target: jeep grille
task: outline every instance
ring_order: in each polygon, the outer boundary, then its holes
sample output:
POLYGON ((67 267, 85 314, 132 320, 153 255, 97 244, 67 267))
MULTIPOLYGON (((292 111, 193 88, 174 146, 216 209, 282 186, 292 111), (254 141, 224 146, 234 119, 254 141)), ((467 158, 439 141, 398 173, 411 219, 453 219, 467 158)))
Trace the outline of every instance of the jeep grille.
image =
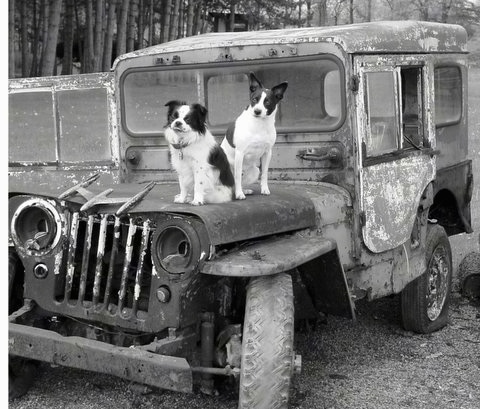
POLYGON ((95 312, 106 312, 112 315, 117 315, 125 319, 133 318, 142 311, 148 311, 152 268, 150 252, 150 244, 151 226, 149 221, 135 221, 131 218, 122 218, 112 215, 94 215, 84 216, 78 213, 73 213, 71 217, 69 242, 65 273, 65 285, 57 296, 57 301, 63 301, 85 307, 93 307, 95 312))

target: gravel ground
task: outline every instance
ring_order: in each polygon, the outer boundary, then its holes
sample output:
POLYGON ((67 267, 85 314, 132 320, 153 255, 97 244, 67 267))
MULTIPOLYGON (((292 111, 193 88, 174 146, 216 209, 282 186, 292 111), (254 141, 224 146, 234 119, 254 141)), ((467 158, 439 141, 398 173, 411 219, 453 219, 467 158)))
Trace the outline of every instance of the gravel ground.
MULTIPOLYGON (((480 405, 480 303, 464 299, 457 293, 453 293, 449 326, 431 335, 419 335, 401 330, 398 297, 388 298, 369 303, 359 301, 356 322, 340 318, 330 317, 313 331, 296 333, 296 349, 303 357, 303 372, 294 379, 291 402, 291 408, 333 408, 337 409, 364 408, 394 408, 478 409, 480 405)), ((234 388, 225 387, 218 396, 211 397, 197 393, 190 395, 154 390, 109 376, 43 364, 36 382, 27 395, 10 403, 10 409, 85 409, 89 408, 110 409, 126 408, 158 409, 201 408, 224 409, 237 407, 234 388)))

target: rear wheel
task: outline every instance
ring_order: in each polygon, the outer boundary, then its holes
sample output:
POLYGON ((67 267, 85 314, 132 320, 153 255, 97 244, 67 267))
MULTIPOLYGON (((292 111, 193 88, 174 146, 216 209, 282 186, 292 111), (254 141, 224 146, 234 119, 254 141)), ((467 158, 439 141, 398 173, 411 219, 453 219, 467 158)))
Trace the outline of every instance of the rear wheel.
POLYGON ((458 268, 458 277, 460 286, 462 293, 465 297, 480 297, 480 253, 474 252, 467 254, 461 262, 458 268))
MULTIPOLYGON (((9 399, 14 399, 25 394, 32 384, 38 367, 38 362, 15 356, 9 355, 9 399)), ((23 302, 23 266, 18 256, 14 250, 10 247, 9 252, 9 313, 13 312, 22 306, 23 302)))
POLYGON ((449 308, 452 277, 452 259, 450 243, 443 227, 436 225, 429 225, 427 229, 426 248, 426 262, 427 268, 425 273, 407 285, 401 294, 401 308, 403 325, 405 329, 421 333, 431 333, 445 326, 448 321, 448 312, 449 308))
POLYGON ((287 273, 272 276, 255 278, 249 284, 247 288, 242 347, 242 353, 239 395, 239 409, 252 408, 258 409, 286 408, 288 404, 290 385, 294 367, 294 353, 293 349, 294 333, 294 305, 292 279, 287 273))

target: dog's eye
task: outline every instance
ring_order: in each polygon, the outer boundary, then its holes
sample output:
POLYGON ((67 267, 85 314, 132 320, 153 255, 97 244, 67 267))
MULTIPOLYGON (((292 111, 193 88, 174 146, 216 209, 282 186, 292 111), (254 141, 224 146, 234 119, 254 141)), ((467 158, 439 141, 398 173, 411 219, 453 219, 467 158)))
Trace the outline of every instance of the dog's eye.
POLYGON ((179 117, 179 113, 177 111, 173 113, 173 118, 176 119, 179 117))
POLYGON ((252 97, 252 102, 257 103, 258 102, 258 98, 254 97, 253 99, 252 97))

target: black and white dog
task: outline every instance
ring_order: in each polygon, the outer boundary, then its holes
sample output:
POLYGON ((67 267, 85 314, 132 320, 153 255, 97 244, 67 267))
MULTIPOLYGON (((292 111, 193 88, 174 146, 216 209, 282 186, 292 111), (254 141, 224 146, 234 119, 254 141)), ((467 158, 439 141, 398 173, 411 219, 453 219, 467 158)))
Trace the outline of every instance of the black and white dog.
POLYGON ((288 85, 287 81, 268 89, 264 88, 253 72, 250 72, 250 104, 227 130, 226 136, 221 145, 227 156, 233 170, 235 185, 235 199, 245 199, 245 194, 252 194, 251 190, 242 188, 242 184, 247 185, 257 182, 260 172, 258 164, 261 160, 261 194, 269 195, 268 180, 268 172, 273 146, 276 140, 275 116, 277 109, 277 104, 281 101, 288 85))
POLYGON ((207 109, 199 104, 189 104, 179 101, 170 101, 165 105, 168 106, 167 123, 165 130, 165 135, 170 147, 172 165, 178 174, 180 188, 180 192, 174 199, 174 203, 185 203, 189 202, 193 205, 201 205, 207 203, 221 203, 233 200, 234 196, 234 178, 227 157, 206 126, 207 109))

